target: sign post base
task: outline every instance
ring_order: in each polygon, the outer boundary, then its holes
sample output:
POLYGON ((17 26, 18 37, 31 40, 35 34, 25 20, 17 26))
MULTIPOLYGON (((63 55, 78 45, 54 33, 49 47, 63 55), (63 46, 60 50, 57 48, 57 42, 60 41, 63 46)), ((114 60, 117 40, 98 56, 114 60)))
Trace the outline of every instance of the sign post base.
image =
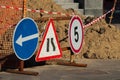
POLYGON ((6 72, 13 73, 20 74, 31 75, 36 76, 40 73, 36 72, 26 71, 21 71, 17 70, 7 69, 6 72))
POLYGON ((70 66, 83 67, 87 67, 87 64, 85 64, 75 63, 74 59, 74 55, 71 49, 69 48, 71 47, 66 47, 62 48, 62 51, 69 50, 71 51, 70 60, 70 61, 63 60, 57 61, 57 64, 60 65, 70 66))
POLYGON ((19 61, 19 66, 18 70, 8 69, 7 68, 6 72, 19 74, 30 75, 36 76, 40 73, 36 72, 30 71, 24 71, 24 61, 20 60, 19 61))

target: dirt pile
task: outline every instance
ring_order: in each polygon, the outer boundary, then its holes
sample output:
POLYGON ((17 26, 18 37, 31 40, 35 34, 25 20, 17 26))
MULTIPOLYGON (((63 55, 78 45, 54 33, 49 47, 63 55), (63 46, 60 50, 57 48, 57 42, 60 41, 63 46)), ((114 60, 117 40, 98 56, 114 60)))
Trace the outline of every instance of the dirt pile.
MULTIPOLYGON (((89 27, 84 30, 84 42, 82 50, 81 50, 80 54, 76 55, 75 54, 76 59, 85 58, 104 59, 111 59, 115 58, 116 59, 120 59, 120 48, 119 50, 120 44, 119 46, 120 40, 120 30, 118 29, 114 26, 110 25, 110 26, 106 23, 104 19, 99 22, 96 23, 89 27)), ((40 10, 53 11, 65 13, 68 13, 72 14, 73 10, 69 9, 70 10, 65 10, 61 8, 61 6, 56 4, 53 0, 27 0, 27 8, 31 9, 40 10)), ((5 53, 6 50, 6 54, 13 54, 12 42, 12 38, 14 26, 13 28, 7 29, 7 30, 4 34, 0 35, 0 49, 0 56, 5 53), (3 47, 4 45, 6 49, 2 49, 3 47), (5 45, 5 42, 8 42, 7 45, 5 45), (9 50, 7 47, 5 46, 9 46, 9 50), (1 50, 5 50, 3 51, 1 51, 1 50)), ((70 20, 64 20, 60 21, 54 21, 61 46, 62 47, 69 46, 67 37, 68 33, 68 29, 69 23, 70 20)), ((12 25, 17 23, 22 17, 22 11, 17 11, 9 9, 6 9, 6 12, 5 9, 0 9, 0 19, 1 17, 4 21, 3 26, 1 23, 0 26, 4 27, 6 23, 12 24, 12 25), (8 13, 9 11, 9 15, 8 13), (14 14, 14 18, 13 16, 14 14)), ((39 20, 40 18, 47 17, 56 17, 60 15, 51 15, 40 13, 27 12, 27 13, 26 17, 30 17, 34 19, 35 21, 36 19, 39 20)), ((24 3, 19 0, 8 0, 10 1, 1 0, 0 3, 2 5, 7 5, 11 6, 22 7, 24 3)), ((39 27, 40 31, 40 34, 45 30, 44 25, 49 21, 38 21, 37 23, 39 27)), ((70 56, 70 51, 63 51, 63 58, 69 58, 70 56)), ((82 18, 83 22, 85 22, 85 17, 82 15, 78 15, 82 18)), ((74 13, 77 14, 77 12, 74 13)))
POLYGON ((94 24, 88 28, 85 29, 84 42, 83 48, 81 53, 83 54, 83 57, 87 58, 102 59, 107 59, 105 58, 112 59, 116 59, 120 58, 120 48, 119 50, 120 44, 119 46, 120 40, 120 30, 114 26, 112 25, 108 25, 105 21, 104 19, 102 20, 101 21, 96 23, 97 24, 94 24))

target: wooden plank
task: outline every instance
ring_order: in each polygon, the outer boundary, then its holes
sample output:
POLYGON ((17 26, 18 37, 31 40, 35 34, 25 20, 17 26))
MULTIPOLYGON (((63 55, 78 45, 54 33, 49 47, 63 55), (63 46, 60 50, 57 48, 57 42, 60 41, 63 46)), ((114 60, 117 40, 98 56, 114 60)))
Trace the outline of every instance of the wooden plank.
POLYGON ((61 48, 62 50, 63 51, 70 50, 70 47, 65 47, 61 48))
POLYGON ((61 62, 57 62, 58 66, 59 65, 71 66, 82 67, 87 67, 87 64, 82 64, 73 62, 69 62, 63 61, 61 62))
POLYGON ((10 69, 6 70, 6 72, 7 72, 19 74, 31 75, 36 76, 40 73, 36 72, 30 71, 21 71, 10 69))

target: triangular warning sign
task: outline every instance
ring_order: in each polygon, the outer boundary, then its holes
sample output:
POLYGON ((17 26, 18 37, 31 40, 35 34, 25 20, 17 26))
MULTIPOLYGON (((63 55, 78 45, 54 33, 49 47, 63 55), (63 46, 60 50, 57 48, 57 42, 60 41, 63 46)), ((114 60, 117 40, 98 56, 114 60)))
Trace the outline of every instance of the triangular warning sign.
POLYGON ((60 58, 62 56, 62 52, 60 46, 56 32, 53 21, 54 20, 50 19, 46 27, 46 29, 44 33, 43 37, 39 50, 37 54, 36 59, 37 63, 39 61, 49 60, 55 58, 60 58))

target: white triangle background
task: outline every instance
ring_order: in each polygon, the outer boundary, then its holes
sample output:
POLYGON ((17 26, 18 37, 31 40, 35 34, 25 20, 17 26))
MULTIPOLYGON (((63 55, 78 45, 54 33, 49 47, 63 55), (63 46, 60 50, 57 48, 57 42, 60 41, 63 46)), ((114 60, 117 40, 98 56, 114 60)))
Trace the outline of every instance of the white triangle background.
POLYGON ((53 27, 52 23, 50 23, 49 28, 46 35, 45 40, 44 39, 43 43, 40 53, 37 54, 39 54, 38 58, 41 58, 53 56, 60 55, 60 50, 59 50, 57 41, 55 35, 54 31, 52 25, 53 27), (47 38, 51 39, 52 37, 53 39, 53 41, 56 48, 54 52, 53 49, 52 45, 49 45, 50 49, 49 47, 49 51, 48 53, 46 47, 47 49, 47 38))

